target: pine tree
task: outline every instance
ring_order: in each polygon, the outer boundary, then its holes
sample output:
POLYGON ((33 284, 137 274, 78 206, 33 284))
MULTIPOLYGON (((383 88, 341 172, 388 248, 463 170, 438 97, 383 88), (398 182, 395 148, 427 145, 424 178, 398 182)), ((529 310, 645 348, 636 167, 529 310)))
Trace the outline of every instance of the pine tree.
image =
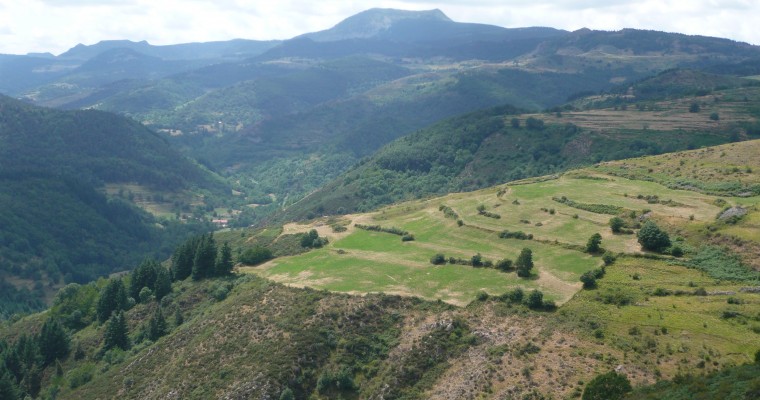
POLYGON ((0 369, 0 399, 15 400, 19 399, 20 395, 18 389, 15 384, 13 378, 9 372, 2 369, 0 369))
POLYGON ((173 280, 183 280, 191 276, 192 272, 195 255, 199 241, 199 237, 195 237, 188 240, 176 249, 172 257, 172 264, 171 271, 173 280))
POLYGON ((195 254, 192 271, 192 280, 199 280, 213 275, 217 255, 217 251, 214 239, 212 234, 202 236, 195 254))
POLYGON ((219 257, 217 260, 215 268, 215 276, 225 276, 231 274, 234 265, 232 257, 232 250, 228 243, 224 242, 220 251, 219 257))
POLYGON ((129 292, 129 296, 139 301, 139 295, 141 290, 145 287, 151 289, 154 287, 157 276, 157 269, 162 267, 155 261, 153 260, 145 260, 139 265, 131 275, 131 278, 129 292))
POLYGON ((43 360, 43 366, 49 365, 57 359, 62 359, 66 357, 70 350, 70 337, 58 320, 54 319, 48 319, 44 324, 39 335, 38 340, 40 352, 43 360))
POLYGON ((108 320, 114 311, 123 310, 127 308, 127 301, 126 290, 123 281, 117 278, 118 279, 111 279, 108 283, 101 291, 96 308, 97 317, 99 322, 104 322, 108 320))
POLYGON ((148 338, 153 341, 155 341, 167 333, 167 329, 166 322, 160 307, 157 307, 153 315, 149 321, 148 334, 148 338))
POLYGON ((177 308, 174 315, 175 327, 177 327, 183 324, 184 322, 184 318, 180 309, 178 308, 177 308))
POLYGON ((33 398, 37 397, 41 388, 42 374, 42 369, 38 364, 33 364, 26 370, 23 378, 20 383, 21 388, 33 398))
POLYGON ((129 345, 128 330, 123 311, 119 311, 108 320, 104 335, 104 350, 109 350, 113 348, 120 348, 127 351, 129 345))
POLYGON ((159 301, 165 296, 170 293, 172 289, 171 285, 171 281, 168 270, 162 266, 159 265, 156 271, 156 279, 154 284, 153 291, 157 301, 159 301))
POLYGON ((531 249, 527 248, 523 248, 515 263, 516 270, 519 277, 529 277, 531 273, 531 269, 533 268, 532 253, 531 249))

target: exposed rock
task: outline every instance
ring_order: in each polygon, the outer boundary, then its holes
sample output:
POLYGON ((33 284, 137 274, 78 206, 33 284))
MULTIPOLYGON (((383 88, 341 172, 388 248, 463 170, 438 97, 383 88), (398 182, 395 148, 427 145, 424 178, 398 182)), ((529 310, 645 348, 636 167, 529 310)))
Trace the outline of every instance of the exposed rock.
POLYGON ((748 210, 745 208, 738 206, 734 206, 722 212, 718 218, 722 220, 727 219, 733 217, 741 217, 747 214, 748 210))

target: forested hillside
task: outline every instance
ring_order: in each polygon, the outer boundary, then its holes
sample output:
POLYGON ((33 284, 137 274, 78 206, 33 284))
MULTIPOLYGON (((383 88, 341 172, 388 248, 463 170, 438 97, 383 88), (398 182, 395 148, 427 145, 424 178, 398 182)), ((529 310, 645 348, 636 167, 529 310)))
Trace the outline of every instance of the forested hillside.
MULTIPOLYGON (((330 29, 306 34, 280 42, 237 41, 154 47, 145 42, 107 41, 90 46, 78 46, 59 56, 0 57, 0 67, 22 80, 31 78, 26 68, 44 69, 46 78, 22 90, 8 89, 12 93, 34 102, 66 108, 94 108, 128 115, 159 131, 180 150, 231 179, 249 204, 266 206, 255 211, 245 208, 238 221, 241 225, 261 221, 279 207, 291 205, 332 180, 387 143, 447 118, 506 104, 531 112, 562 106, 569 100, 614 91, 623 97, 633 83, 672 68, 684 67, 729 72, 760 55, 757 47, 724 39, 630 29, 614 32, 583 30, 574 32, 538 27, 508 29, 489 25, 454 22, 439 10, 415 11, 373 9, 351 16, 330 29)), ((454 184, 450 187, 472 188, 510 177, 526 176, 578 164, 575 160, 551 160, 555 167, 538 166, 536 170, 504 176, 474 177, 484 182, 478 186, 454 184)), ((638 101, 662 94, 653 80, 648 88, 639 85, 638 101)), ((688 95, 703 84, 695 79, 668 94, 688 95)), ((714 88, 734 85, 737 78, 725 78, 723 82, 710 78, 714 88)), ((641 154, 640 149, 619 156, 641 154)))
POLYGON ((342 176, 284 211, 286 218, 301 218, 370 210, 378 206, 412 198, 480 188, 503 182, 562 171, 572 167, 596 162, 693 148, 757 137, 756 125, 760 115, 755 102, 760 98, 760 89, 751 81, 675 70, 632 86, 631 91, 637 94, 616 94, 589 97, 543 114, 520 114, 519 110, 509 107, 496 108, 450 119, 392 142, 342 176), (685 76, 700 76, 701 85, 688 90, 685 76), (658 95, 652 92, 652 87, 660 87, 658 95))
MULTIPOLYGON (((17 287, 33 290, 35 298, 43 300, 65 282, 87 282, 101 275, 130 268, 147 255, 166 255, 189 230, 202 228, 167 220, 159 224, 155 217, 135 207, 126 197, 109 199, 104 192, 103 185, 134 184, 163 193, 205 193, 209 196, 226 196, 229 189, 224 181, 172 149, 164 139, 140 124, 112 114, 98 111, 59 111, 32 106, 7 98, 0 98, 0 182, 0 219, 3 227, 0 237, 1 278, 17 287)), ((12 299, 4 299, 3 318, 23 309, 17 309, 12 299)))

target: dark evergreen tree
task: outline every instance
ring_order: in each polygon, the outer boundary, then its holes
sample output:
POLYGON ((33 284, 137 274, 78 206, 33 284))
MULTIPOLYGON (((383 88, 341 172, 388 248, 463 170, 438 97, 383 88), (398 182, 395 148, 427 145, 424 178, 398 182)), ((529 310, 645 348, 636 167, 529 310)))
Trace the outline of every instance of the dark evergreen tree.
POLYGON ((0 399, 16 400, 21 398, 19 391, 11 374, 11 373, 6 370, 0 368, 0 399))
POLYGON ((668 234, 660 229, 652 220, 647 220, 637 234, 638 241, 644 249, 654 251, 660 252, 670 246, 671 243, 668 234))
POLYGON ((172 257, 172 280, 183 280, 192 275, 193 265, 196 250, 198 246, 198 238, 191 238, 177 248, 172 257))
POLYGON ((148 332, 148 338, 153 341, 155 341, 167 333, 167 327, 166 322, 160 307, 157 307, 154 313, 149 321, 148 332))
POLYGON ((155 283, 157 276, 157 269, 162 267, 154 260, 144 260, 134 271, 131 275, 131 278, 129 290, 129 296, 140 302, 139 294, 141 290, 146 287, 152 290, 155 285, 155 283))
POLYGON ((24 334, 19 338, 15 344, 15 351, 18 355, 18 358, 20 362, 22 375, 26 375, 28 371, 32 370, 34 366, 42 364, 42 358, 39 349, 38 343, 35 337, 24 334))
POLYGON ((104 335, 104 350, 109 350, 113 348, 120 348, 126 351, 129 347, 128 329, 123 311, 119 311, 110 318, 107 323, 104 335))
POLYGON ((159 265, 156 270, 156 279, 154 284, 153 291, 155 297, 157 301, 160 301, 161 299, 172 291, 171 283, 171 279, 169 275, 169 271, 164 267, 159 265))
POLYGON ((193 280, 199 280, 208 277, 213 276, 217 255, 217 251, 214 239, 213 234, 203 235, 200 240, 195 255, 193 263, 192 274, 193 280))
POLYGON ((225 276, 231 274, 234 265, 232 255, 232 250, 228 243, 224 242, 221 248, 219 256, 216 263, 215 270, 215 276, 225 276))
POLYGON ((20 383, 20 386, 22 390, 29 394, 32 398, 36 398, 38 395, 42 385, 42 368, 37 364, 33 364, 25 371, 24 376, 20 383))
POLYGON ((38 338, 39 348, 43 362, 43 366, 47 366, 57 359, 64 359, 68 354, 70 350, 70 339, 69 335, 65 330, 60 322, 56 319, 48 319, 43 325, 38 338))
POLYGON ((516 270, 519 277, 529 277, 533 268, 532 253, 531 249, 527 248, 523 248, 515 263, 516 270))
POLYGON ((177 308, 174 315, 175 327, 182 325, 184 322, 184 318, 180 309, 178 308, 177 308))
POLYGON ((16 383, 21 380, 23 372, 23 366, 17 350, 15 345, 6 351, 4 355, 4 365, 7 370, 12 376, 12 377, 16 383))
POLYGON ((127 299, 126 290, 123 281, 118 278, 114 279, 111 279, 101 291, 96 308, 96 312, 98 320, 100 323, 107 321, 111 316, 113 312, 126 309, 127 305, 127 299))

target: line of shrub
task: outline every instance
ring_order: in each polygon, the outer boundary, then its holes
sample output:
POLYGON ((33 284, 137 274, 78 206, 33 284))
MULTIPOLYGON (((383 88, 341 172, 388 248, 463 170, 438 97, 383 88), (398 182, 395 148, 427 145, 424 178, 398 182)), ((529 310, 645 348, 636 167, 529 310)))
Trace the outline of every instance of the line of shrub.
POLYGON ((571 200, 564 196, 560 197, 553 197, 552 200, 571 207, 599 214, 617 215, 623 212, 624 208, 617 206, 612 205, 600 204, 581 203, 571 200))
POLYGON ((443 212, 445 217, 453 219, 459 219, 459 215, 450 207, 445 205, 440 205, 438 210, 443 212))
POLYGON ((357 228, 370 231, 374 231, 388 233, 396 235, 401 236, 402 242, 414 241, 415 239, 414 235, 404 230, 394 227, 383 227, 379 225, 372 225, 354 224, 357 228))
POLYGON ((526 234, 525 232, 521 231, 513 231, 505 230, 499 233, 499 237, 505 239, 531 240, 533 239, 533 234, 526 234))

